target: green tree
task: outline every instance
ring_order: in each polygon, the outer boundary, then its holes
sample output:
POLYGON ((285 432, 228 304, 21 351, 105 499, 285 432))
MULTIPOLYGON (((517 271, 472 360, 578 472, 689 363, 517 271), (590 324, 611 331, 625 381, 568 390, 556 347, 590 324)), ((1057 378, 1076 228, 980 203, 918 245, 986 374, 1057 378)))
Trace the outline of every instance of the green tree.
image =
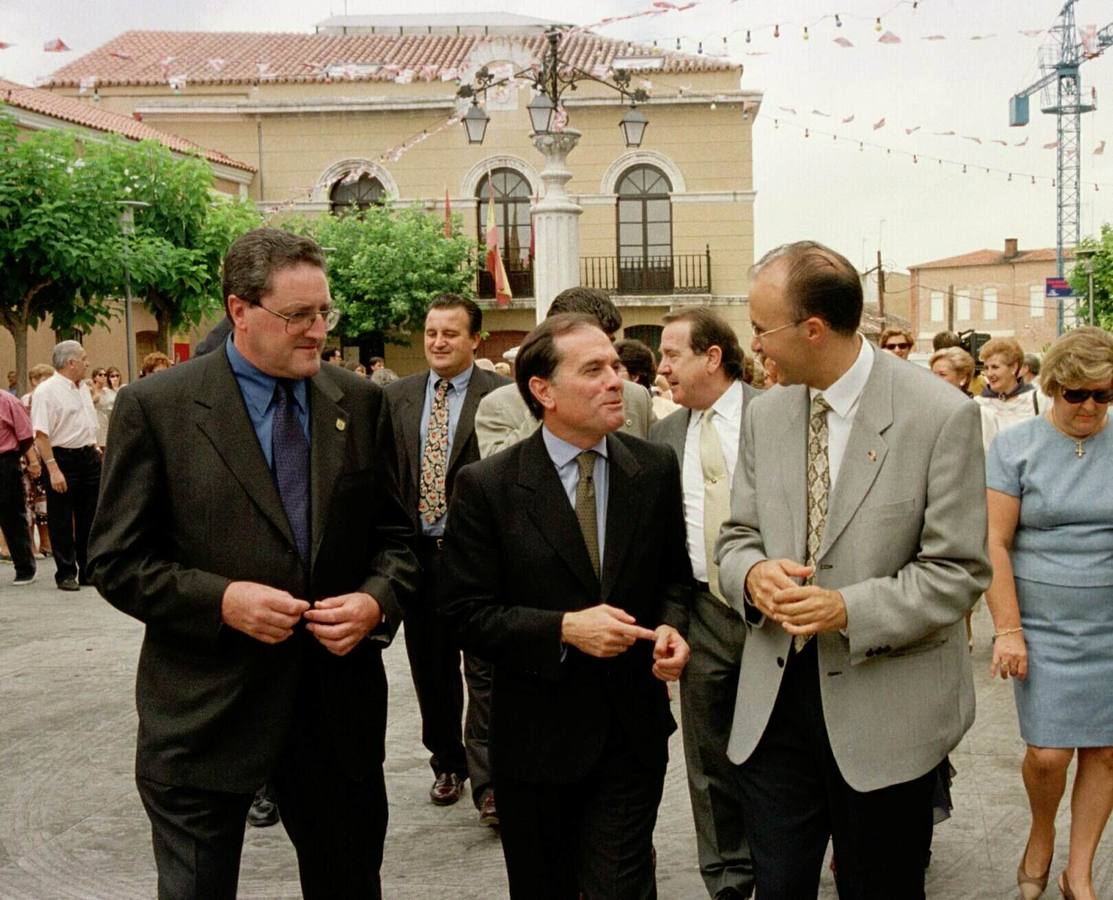
POLYGON ((82 147, 71 133, 51 131, 37 132, 21 138, 12 120, 0 112, 0 273, 0 324, 13 335, 20 390, 26 389, 28 331, 51 318, 55 327, 90 327, 110 320, 114 311, 106 298, 120 269, 118 209, 113 203, 116 180, 110 157, 97 145, 82 147))
POLYGON ((212 170, 201 157, 176 157, 162 144, 147 141, 137 144, 117 141, 110 146, 123 197, 147 204, 134 210, 134 235, 122 240, 121 259, 126 259, 133 293, 149 308, 158 325, 157 347, 168 353, 173 332, 197 325, 222 306, 220 267, 225 252, 236 237, 261 224, 261 217, 251 203, 231 200, 212 192, 212 170))
POLYGON ((445 291, 471 297, 475 290, 476 259, 474 242, 461 234, 445 238, 443 218, 428 214, 416 205, 397 211, 382 203, 343 215, 290 220, 282 226, 312 237, 328 250, 329 281, 333 300, 344 313, 338 330, 351 337, 378 332, 390 340, 408 342, 410 332, 421 326, 431 298, 445 291))
MULTIPOLYGON (((1093 267, 1095 323, 1107 330, 1113 331, 1113 225, 1107 223, 1102 225, 1100 239, 1086 238, 1080 244, 1078 249, 1095 251, 1091 259, 1093 267)), ((1072 269, 1069 278, 1073 293, 1081 299, 1079 307, 1079 319, 1085 321, 1088 314, 1088 276, 1089 268, 1087 262, 1079 260, 1072 269)))

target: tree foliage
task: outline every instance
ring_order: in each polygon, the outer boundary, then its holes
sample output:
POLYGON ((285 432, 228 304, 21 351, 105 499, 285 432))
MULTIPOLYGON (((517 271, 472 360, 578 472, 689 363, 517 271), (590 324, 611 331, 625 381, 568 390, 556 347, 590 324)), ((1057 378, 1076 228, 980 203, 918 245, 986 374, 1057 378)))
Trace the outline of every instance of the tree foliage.
POLYGON ((410 331, 421 327, 431 298, 446 291, 468 297, 474 295, 476 274, 475 242, 456 232, 450 239, 444 236, 444 221, 440 216, 427 214, 417 205, 397 211, 384 204, 376 204, 365 210, 353 210, 345 215, 289 220, 282 227, 311 236, 328 251, 328 272, 333 301, 344 312, 338 330, 353 337, 376 331, 391 339, 408 341, 410 331))
MULTIPOLYGON (((1107 223, 1102 225, 1100 239, 1086 238, 1079 244, 1080 249, 1091 249, 1095 251, 1093 258, 1095 323, 1107 330, 1113 331, 1113 225, 1107 223)), ((1088 264, 1080 259, 1071 271, 1069 278, 1073 293, 1081 299, 1079 305, 1079 321, 1085 321, 1088 314, 1088 264)))

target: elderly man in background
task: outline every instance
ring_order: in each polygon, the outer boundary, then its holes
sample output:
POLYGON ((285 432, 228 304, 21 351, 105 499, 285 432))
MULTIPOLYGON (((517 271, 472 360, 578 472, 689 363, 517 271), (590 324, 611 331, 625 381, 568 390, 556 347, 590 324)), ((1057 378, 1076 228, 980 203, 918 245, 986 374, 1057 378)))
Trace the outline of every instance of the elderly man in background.
POLYGON ((90 531, 96 510, 101 472, 101 458, 97 440, 98 420, 89 388, 84 379, 88 365, 86 352, 78 341, 67 340, 59 343, 53 348, 52 361, 55 374, 40 384, 33 392, 31 414, 37 452, 46 470, 47 512, 53 554, 56 564, 55 580, 58 589, 77 592, 80 585, 88 585, 88 544, 90 531))

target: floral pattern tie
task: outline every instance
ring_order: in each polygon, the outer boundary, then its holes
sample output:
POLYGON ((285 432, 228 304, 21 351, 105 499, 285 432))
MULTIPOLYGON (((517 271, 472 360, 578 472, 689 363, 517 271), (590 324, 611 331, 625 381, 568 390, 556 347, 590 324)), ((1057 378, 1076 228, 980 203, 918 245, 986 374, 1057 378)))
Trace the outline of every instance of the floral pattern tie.
POLYGON ((423 521, 430 525, 438 521, 447 512, 446 480, 449 439, 449 415, 447 397, 450 381, 440 378, 436 383, 421 463, 418 511, 423 521))
MULTIPOLYGON (((827 517, 830 482, 828 447, 829 440, 827 414, 831 407, 821 394, 817 394, 812 401, 809 427, 807 464, 808 520, 806 565, 815 567, 822 540, 827 517)), ((811 635, 795 635, 794 646, 797 652, 801 651, 810 639, 811 635)), ((806 582, 811 583, 814 579, 814 574, 806 582)))

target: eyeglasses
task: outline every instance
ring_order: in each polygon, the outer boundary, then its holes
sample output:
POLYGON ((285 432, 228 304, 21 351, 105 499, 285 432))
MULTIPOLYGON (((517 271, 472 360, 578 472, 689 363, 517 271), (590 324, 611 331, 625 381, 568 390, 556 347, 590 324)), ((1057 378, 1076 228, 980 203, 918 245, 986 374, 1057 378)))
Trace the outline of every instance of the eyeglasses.
POLYGON ((253 305, 284 321, 286 334, 305 334, 315 323, 318 316, 323 318, 327 331, 331 331, 338 323, 342 312, 336 306, 321 310, 309 310, 297 312, 287 315, 270 309, 259 303, 253 305))
POLYGON ((1079 405, 1087 401, 1092 397, 1095 402, 1099 404, 1107 404, 1113 401, 1113 388, 1100 389, 1096 390, 1084 389, 1073 389, 1064 387, 1060 389, 1062 397, 1071 405, 1079 405))
POLYGON ((883 346, 883 349, 892 351, 893 350, 907 350, 912 348, 912 343, 906 342, 902 342, 898 343, 888 343, 883 346))
POLYGON ((752 325, 753 334, 754 338, 759 341, 763 340, 767 336, 783 330, 789 328, 797 326, 806 320, 797 320, 777 327, 764 330, 752 325))

